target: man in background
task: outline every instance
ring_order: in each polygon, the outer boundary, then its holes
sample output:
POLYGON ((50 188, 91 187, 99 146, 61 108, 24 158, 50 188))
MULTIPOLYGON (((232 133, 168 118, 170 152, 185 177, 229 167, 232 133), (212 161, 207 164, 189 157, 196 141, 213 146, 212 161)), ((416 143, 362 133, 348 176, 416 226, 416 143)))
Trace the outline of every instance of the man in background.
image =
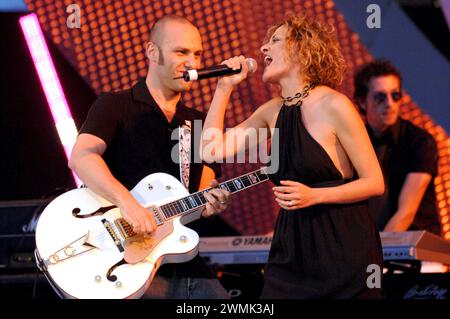
POLYGON ((397 232, 411 230, 425 230, 440 235, 440 224, 438 216, 434 186, 434 179, 437 174, 437 162, 438 158, 436 143, 433 137, 424 130, 403 119, 399 115, 402 96, 402 78, 400 73, 388 60, 378 60, 364 66, 355 76, 355 99, 366 121, 366 126, 384 174, 385 184, 385 195, 369 199, 370 211, 380 231, 397 232))

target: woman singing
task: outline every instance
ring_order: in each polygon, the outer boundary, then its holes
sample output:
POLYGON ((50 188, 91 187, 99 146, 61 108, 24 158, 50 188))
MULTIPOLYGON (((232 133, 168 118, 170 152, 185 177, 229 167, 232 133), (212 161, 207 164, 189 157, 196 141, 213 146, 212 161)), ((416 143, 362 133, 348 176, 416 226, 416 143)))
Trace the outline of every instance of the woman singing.
POLYGON ((290 16, 269 30, 265 42, 261 49, 265 63, 263 81, 278 85, 282 94, 263 104, 246 120, 223 134, 222 138, 211 140, 206 138, 208 129, 217 128, 223 132, 224 114, 233 88, 247 76, 248 69, 243 56, 232 58, 223 63, 234 69, 243 68, 239 74, 220 78, 205 123, 202 138, 202 158, 208 161, 223 159, 242 151, 246 146, 246 137, 236 133, 237 129, 266 128, 269 132, 273 142, 279 141, 279 152, 271 154, 272 162, 276 156, 280 167, 271 177, 275 199, 280 206, 268 262, 264 275, 263 298, 374 298, 380 296, 380 289, 367 287, 368 266, 375 264, 382 267, 382 252, 378 233, 367 211, 366 199, 384 193, 383 177, 374 151, 363 123, 356 109, 348 98, 335 90, 343 78, 344 61, 334 36, 332 28, 308 17, 290 16), (229 139, 236 140, 234 147, 226 147, 229 139), (207 154, 206 149, 215 150, 207 154))

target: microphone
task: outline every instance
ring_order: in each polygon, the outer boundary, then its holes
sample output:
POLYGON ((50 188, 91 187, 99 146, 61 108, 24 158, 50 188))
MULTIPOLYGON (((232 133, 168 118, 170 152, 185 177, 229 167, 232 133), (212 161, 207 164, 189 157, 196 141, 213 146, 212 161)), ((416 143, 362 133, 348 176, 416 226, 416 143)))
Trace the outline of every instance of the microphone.
MULTIPOLYGON (((242 65, 239 69, 234 70, 226 65, 222 64, 222 65, 213 66, 200 69, 194 69, 188 70, 183 72, 183 75, 179 77, 175 77, 174 79, 179 79, 183 78, 186 81, 191 81, 204 79, 209 78, 222 76, 236 74, 240 73, 242 69, 242 65)), ((252 58, 247 58, 246 61, 249 71, 249 73, 254 73, 257 68, 257 62, 252 58)))

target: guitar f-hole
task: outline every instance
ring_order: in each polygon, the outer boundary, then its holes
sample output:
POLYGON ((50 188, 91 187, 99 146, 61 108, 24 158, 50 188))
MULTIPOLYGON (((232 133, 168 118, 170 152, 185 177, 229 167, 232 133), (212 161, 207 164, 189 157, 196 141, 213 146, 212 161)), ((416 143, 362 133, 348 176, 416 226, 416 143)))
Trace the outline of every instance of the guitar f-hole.
POLYGON ((117 280, 117 276, 115 275, 111 275, 114 270, 118 267, 124 264, 127 264, 127 262, 123 259, 121 260, 110 268, 107 272, 106 277, 109 281, 114 282, 117 280))
POLYGON ((91 213, 81 215, 81 209, 79 208, 74 208, 72 211, 72 215, 76 218, 87 218, 99 215, 103 215, 104 214, 110 210, 116 208, 116 206, 114 205, 110 205, 112 206, 101 207, 97 210, 91 213))

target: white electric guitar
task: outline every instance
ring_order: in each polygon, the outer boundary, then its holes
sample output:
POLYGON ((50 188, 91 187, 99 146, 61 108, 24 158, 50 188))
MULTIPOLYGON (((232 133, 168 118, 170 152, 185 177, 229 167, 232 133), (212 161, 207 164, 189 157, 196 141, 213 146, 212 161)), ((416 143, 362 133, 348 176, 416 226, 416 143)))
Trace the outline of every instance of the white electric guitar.
MULTIPOLYGON (((131 193, 137 200, 153 214, 157 224, 157 230, 150 235, 136 235, 129 224, 122 218, 118 208, 86 188, 71 190, 59 196, 50 203, 41 214, 36 227, 36 262, 60 297, 67 298, 97 299, 104 298, 139 298, 147 289, 160 265, 166 263, 179 263, 189 261, 198 254, 199 235, 183 225, 201 217, 201 209, 208 203, 203 194, 211 189, 190 194, 180 182, 172 176, 164 173, 156 173, 147 176, 134 187, 131 193)), ((268 180, 267 174, 264 168, 219 184, 219 187, 234 193, 268 180)))

